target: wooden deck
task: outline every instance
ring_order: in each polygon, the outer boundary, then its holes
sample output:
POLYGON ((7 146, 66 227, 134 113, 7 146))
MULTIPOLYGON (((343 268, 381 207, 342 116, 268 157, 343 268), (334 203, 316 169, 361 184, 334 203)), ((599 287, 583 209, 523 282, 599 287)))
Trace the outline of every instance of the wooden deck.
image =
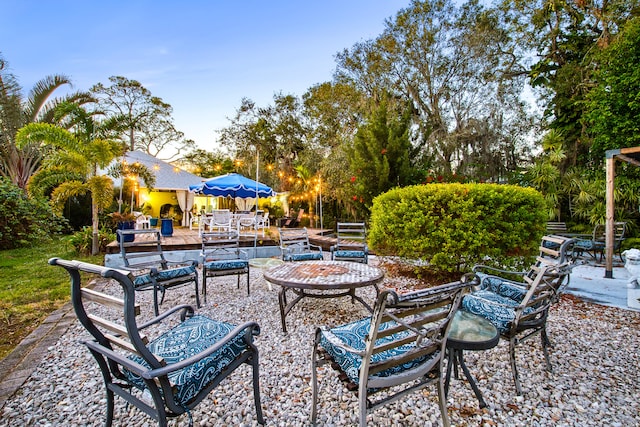
MULTIPOLYGON (((182 227, 174 227, 172 236, 162 238, 162 247, 165 251, 188 250, 197 250, 201 249, 202 243, 197 230, 192 230, 182 227)), ((331 245, 335 244, 336 240, 335 238, 324 236, 323 234, 331 233, 331 230, 312 229, 308 229, 310 242, 323 248, 328 251, 331 245)), ((271 227, 265 233, 265 237, 262 237, 262 231, 258 233, 256 242, 257 246, 279 246, 278 231, 276 227, 271 227)), ((240 246, 245 247, 254 247, 254 237, 251 235, 242 235, 240 239, 240 246)), ((107 245, 106 254, 115 254, 119 253, 119 246, 116 240, 107 245)))

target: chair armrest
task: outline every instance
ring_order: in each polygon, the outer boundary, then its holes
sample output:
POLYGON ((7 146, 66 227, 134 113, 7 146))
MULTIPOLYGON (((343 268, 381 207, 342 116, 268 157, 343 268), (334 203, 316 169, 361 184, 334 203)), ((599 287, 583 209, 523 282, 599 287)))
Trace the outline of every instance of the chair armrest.
POLYGON ((321 246, 312 244, 309 244, 310 248, 314 248, 321 252, 322 252, 322 250, 321 246))
POLYGON ((179 311, 183 311, 181 314, 181 320, 183 321, 187 316, 190 317, 195 313, 193 306, 184 304, 173 307, 152 319, 138 326, 138 330, 142 330, 148 327, 156 324, 173 314, 179 311))
POLYGON ((245 335, 245 339, 249 345, 251 341, 251 337, 259 335, 260 331, 259 325, 255 322, 246 322, 233 330, 221 340, 214 345, 198 353, 176 363, 152 370, 148 370, 140 374, 143 378, 150 379, 166 375, 174 371, 182 369, 189 366, 218 351, 238 335, 245 335))
POLYGON ((149 371, 148 367, 139 364, 121 354, 101 345, 95 341, 79 341, 92 350, 98 353, 131 371, 136 374, 142 376, 149 371))
POLYGON ((178 261, 166 260, 167 264, 183 266, 187 266, 192 265, 190 266, 198 267, 199 263, 198 260, 194 260, 190 259, 191 260, 178 261))
POLYGON ((358 355, 362 357, 366 356, 366 351, 362 350, 358 350, 346 344, 332 333, 329 329, 325 327, 320 327, 322 328, 318 328, 316 333, 318 334, 322 333, 327 340, 333 345, 342 349, 350 353, 358 355))

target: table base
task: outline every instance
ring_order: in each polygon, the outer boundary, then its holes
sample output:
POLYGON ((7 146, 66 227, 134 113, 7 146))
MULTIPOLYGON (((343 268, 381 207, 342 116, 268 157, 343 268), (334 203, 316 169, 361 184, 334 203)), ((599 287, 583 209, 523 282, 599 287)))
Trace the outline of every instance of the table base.
POLYGON ((451 373, 453 367, 455 379, 458 379, 458 365, 461 368, 479 402, 479 407, 483 408, 487 406, 482 394, 464 361, 463 349, 454 349, 450 348, 446 350, 448 354, 447 359, 447 370, 445 380, 445 396, 448 395, 451 373))
MULTIPOLYGON (((284 333, 287 333, 286 324, 286 316, 299 301, 306 297, 319 299, 332 298, 337 298, 345 296, 349 296, 352 298, 352 302, 355 300, 359 301, 370 313, 374 310, 360 297, 356 295, 355 288, 333 293, 319 293, 305 292, 305 289, 292 288, 281 286, 281 289, 279 293, 279 305, 281 317, 282 329, 284 333), (295 294, 295 298, 288 302, 286 293, 289 290, 295 294)), ((378 288, 374 285, 376 292, 376 296, 378 293, 378 288)))

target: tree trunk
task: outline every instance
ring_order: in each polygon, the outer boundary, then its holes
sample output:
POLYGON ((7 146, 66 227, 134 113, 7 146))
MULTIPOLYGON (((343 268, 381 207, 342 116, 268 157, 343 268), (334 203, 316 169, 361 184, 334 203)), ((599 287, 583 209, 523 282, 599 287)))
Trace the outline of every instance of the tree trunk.
POLYGON ((94 256, 99 254, 99 227, 98 208, 95 202, 92 199, 92 230, 93 228, 92 235, 92 247, 91 254, 94 256))

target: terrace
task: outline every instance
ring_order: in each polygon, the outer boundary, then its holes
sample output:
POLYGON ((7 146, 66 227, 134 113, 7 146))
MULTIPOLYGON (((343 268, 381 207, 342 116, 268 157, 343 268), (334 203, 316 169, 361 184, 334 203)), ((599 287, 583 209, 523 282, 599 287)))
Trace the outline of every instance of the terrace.
MULTIPOLYGON (((452 423, 456 425, 577 425, 637 425, 640 421, 640 388, 632 372, 637 372, 640 355, 629 348, 629 343, 638 342, 640 312, 625 309, 626 277, 624 269, 616 266, 613 279, 604 279, 603 265, 575 268, 568 291, 553 308, 549 320, 549 335, 554 346, 551 350, 552 373, 545 371, 539 342, 532 340, 517 354, 524 395, 516 396, 504 342, 491 350, 467 353, 467 362, 488 405, 482 410, 465 380, 452 380, 447 402, 452 423)), ((282 334, 278 310, 277 289, 263 280, 261 268, 253 268, 251 272, 252 291, 250 296, 224 278, 215 278, 209 285, 210 300, 199 312, 232 323, 258 319, 262 330, 256 341, 260 354, 262 401, 267 425, 308 425, 310 409, 309 362, 315 326, 340 324, 366 316, 368 312, 359 304, 353 304, 347 299, 303 300, 289 316, 287 335, 282 334)), ((12 355, 3 361, 0 371, 8 373, 0 385, 0 425, 102 425, 104 420, 103 387, 94 361, 79 341, 86 335, 68 306, 56 313, 37 331, 24 344, 35 343, 31 350, 17 349, 21 356, 10 366, 12 355)), ((247 402, 250 385, 250 368, 239 369, 240 376, 224 382, 193 413, 194 425, 256 425, 255 412, 247 402)), ((413 425, 438 424, 437 400, 431 388, 376 411, 369 419, 372 425, 413 425)), ((323 425, 353 425, 356 421, 356 398, 344 388, 333 371, 326 367, 320 380, 319 423, 323 425)), ((116 399, 116 420, 133 426, 148 425, 152 420, 116 399)), ((197 245, 197 233, 178 228, 172 238, 166 237, 167 250, 197 245)), ((420 281, 397 275, 389 269, 382 285, 404 292, 420 286, 420 281)), ((170 292, 163 306, 193 302, 191 292, 170 292)), ((150 293, 138 293, 143 308, 150 308, 150 293)), ((369 264, 385 267, 390 260, 372 256, 369 264)), ((363 299, 374 300, 373 289, 364 289, 358 292, 363 299)), ((101 280, 95 286, 108 292, 112 284, 101 280)), ((188 421, 183 416, 170 425, 182 425, 188 421)), ((327 244, 329 239, 312 232, 316 239, 327 244)))

